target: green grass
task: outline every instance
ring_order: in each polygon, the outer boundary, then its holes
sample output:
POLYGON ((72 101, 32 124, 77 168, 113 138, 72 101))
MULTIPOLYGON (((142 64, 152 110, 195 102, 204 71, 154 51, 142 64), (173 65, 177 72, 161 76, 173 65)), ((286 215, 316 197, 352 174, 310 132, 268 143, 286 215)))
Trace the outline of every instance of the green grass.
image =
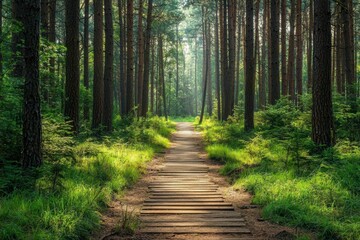
MULTIPOLYGON (((319 153, 313 151, 314 146, 309 138, 310 132, 308 125, 309 113, 291 112, 286 107, 285 111, 278 111, 274 109, 256 114, 257 123, 255 131, 248 133, 244 132, 242 121, 234 121, 230 123, 220 123, 210 120, 205 121, 199 128, 208 144, 206 149, 210 157, 224 164, 220 171, 223 174, 231 177, 234 189, 243 189, 253 194, 253 203, 263 206, 262 214, 264 218, 273 222, 309 230, 315 232, 319 239, 348 239, 354 240, 360 238, 360 148, 359 143, 340 138, 336 146, 319 153), (271 118, 279 119, 277 114, 285 115, 278 124, 271 118), (269 122, 275 124, 269 128, 269 122)), ((339 131, 344 131, 345 126, 338 125, 339 131)))
POLYGON ((195 121, 195 117, 191 116, 170 116, 169 119, 174 122, 193 122, 195 121))
MULTIPOLYGON (((71 139, 67 142, 59 142, 69 149, 71 157, 67 158, 65 152, 59 153, 55 142, 48 141, 49 146, 45 147, 52 160, 48 159, 41 171, 40 176, 36 182, 36 187, 30 190, 18 189, 6 195, 0 199, 0 239, 81 239, 88 238, 92 232, 100 227, 100 213, 113 198, 121 194, 124 189, 129 187, 136 182, 141 175, 146 172, 146 163, 152 159, 156 151, 169 146, 168 138, 174 126, 159 118, 152 118, 146 121, 142 120, 115 132, 111 135, 100 139, 91 138, 82 136, 78 139, 71 139), (52 183, 54 170, 57 166, 61 167, 55 188, 52 183), (53 160, 57 156, 59 157, 57 161, 53 160)), ((50 134, 45 133, 45 138, 60 141, 60 137, 54 133, 50 134)))

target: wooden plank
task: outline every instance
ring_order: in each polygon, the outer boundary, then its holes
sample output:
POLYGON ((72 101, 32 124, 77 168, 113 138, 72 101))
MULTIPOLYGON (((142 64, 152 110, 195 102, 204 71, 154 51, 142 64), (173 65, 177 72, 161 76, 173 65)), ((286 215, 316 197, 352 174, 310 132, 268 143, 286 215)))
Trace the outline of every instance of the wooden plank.
POLYGON ((197 218, 214 219, 226 218, 227 219, 235 219, 242 218, 241 214, 238 213, 233 211, 208 211, 207 213, 199 214, 200 213, 192 214, 188 213, 184 214, 175 214, 161 215, 161 217, 155 214, 153 215, 140 215, 141 219, 150 219, 154 218, 163 219, 188 219, 197 218))
POLYGON ((165 210, 158 209, 154 210, 141 210, 140 214, 207 214, 214 213, 217 211, 211 210, 165 210))
POLYGON ((198 196, 190 195, 163 195, 165 196, 159 195, 149 196, 149 199, 195 199, 193 198, 200 199, 206 199, 213 198, 217 199, 219 198, 223 198, 223 196, 219 194, 215 195, 196 195, 198 196))
POLYGON ((151 205, 153 206, 143 206, 142 210, 234 210, 234 207, 230 206, 190 206, 166 206, 160 205, 162 206, 157 206, 151 205))
POLYGON ((217 222, 215 223, 222 222, 227 222, 225 223, 232 222, 244 222, 246 221, 242 218, 194 218, 184 217, 183 215, 179 215, 183 217, 179 218, 166 218, 166 216, 164 214, 161 218, 159 217, 152 217, 148 218, 144 215, 141 219, 141 222, 145 224, 151 223, 162 222, 188 222, 186 221, 195 222, 217 222))
POLYGON ((180 234, 205 233, 210 233, 215 234, 222 233, 236 233, 249 234, 251 233, 249 229, 242 227, 190 227, 146 227, 142 229, 141 230, 142 233, 176 233, 180 234))
POLYGON ((214 191, 215 192, 152 192, 151 194, 154 196, 177 196, 194 195, 199 195, 216 196, 222 196, 221 193, 218 193, 214 191))
POLYGON ((214 188, 208 189, 197 189, 179 188, 150 188, 150 191, 154 193, 170 193, 177 192, 181 193, 186 192, 186 193, 191 192, 212 192, 210 193, 216 192, 216 189, 218 188, 212 189, 214 188))
POLYGON ((154 202, 150 203, 144 203, 144 206, 232 206, 232 204, 231 203, 221 202, 183 202, 154 202))
POLYGON ((182 198, 169 198, 165 199, 161 198, 162 199, 156 198, 158 199, 148 199, 144 201, 144 203, 153 202, 195 202, 222 202, 225 200, 222 198, 182 198))
POLYGON ((144 227, 243 227, 247 225, 243 222, 210 222, 192 221, 189 221, 185 222, 154 222, 144 223, 144 227))

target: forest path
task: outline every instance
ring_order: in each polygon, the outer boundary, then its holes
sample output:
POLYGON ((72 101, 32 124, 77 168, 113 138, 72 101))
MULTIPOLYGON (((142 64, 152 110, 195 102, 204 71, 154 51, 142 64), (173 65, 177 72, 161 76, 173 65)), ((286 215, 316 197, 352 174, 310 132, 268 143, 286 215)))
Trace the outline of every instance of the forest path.
POLYGON ((146 235, 146 239, 251 239, 252 235, 240 213, 234 210, 234 206, 230 203, 225 201, 223 194, 219 189, 219 185, 212 181, 212 178, 209 173, 210 161, 200 156, 202 149, 200 133, 194 131, 194 128, 191 123, 177 123, 177 131, 173 137, 172 145, 165 157, 164 164, 148 187, 148 197, 144 202, 140 214, 141 225, 140 232, 143 237, 146 235))

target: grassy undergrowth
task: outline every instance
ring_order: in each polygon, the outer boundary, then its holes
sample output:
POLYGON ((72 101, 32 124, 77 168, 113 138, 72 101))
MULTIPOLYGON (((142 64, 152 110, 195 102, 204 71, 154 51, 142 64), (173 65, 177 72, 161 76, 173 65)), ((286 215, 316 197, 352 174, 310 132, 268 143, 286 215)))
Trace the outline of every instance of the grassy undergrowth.
POLYGON ((55 120, 44 119, 44 153, 45 165, 39 170, 31 171, 31 174, 24 173, 14 164, 8 164, 6 168, 0 168, 0 190, 2 195, 0 199, 0 239, 85 239, 96 229, 100 226, 100 213, 114 197, 122 194, 123 190, 132 185, 146 170, 146 163, 153 158, 155 152, 169 146, 168 138, 174 127, 171 123, 166 122, 162 119, 156 117, 146 120, 141 120, 128 125, 124 121, 116 120, 116 129, 113 134, 100 138, 95 138, 85 134, 76 138, 69 137, 68 126, 55 120), (16 174, 22 178, 16 179, 16 174), (29 179, 28 183, 22 179, 29 179))
POLYGON ((355 115, 335 111, 338 140, 336 146, 321 152, 317 151, 310 138, 310 111, 305 108, 304 112, 299 111, 287 101, 283 100, 276 105, 256 114, 256 129, 251 132, 244 132, 242 120, 233 119, 227 123, 222 123, 212 120, 207 120, 200 127, 208 144, 207 151, 210 157, 219 161, 225 165, 220 170, 223 175, 230 176, 236 189, 244 189, 254 194, 252 202, 263 206, 263 218, 278 223, 310 230, 315 232, 319 239, 360 239, 360 142, 358 136, 354 132, 360 133, 359 114, 355 115))
POLYGON ((191 116, 170 116, 169 119, 174 122, 193 122, 195 121, 195 117, 191 116))

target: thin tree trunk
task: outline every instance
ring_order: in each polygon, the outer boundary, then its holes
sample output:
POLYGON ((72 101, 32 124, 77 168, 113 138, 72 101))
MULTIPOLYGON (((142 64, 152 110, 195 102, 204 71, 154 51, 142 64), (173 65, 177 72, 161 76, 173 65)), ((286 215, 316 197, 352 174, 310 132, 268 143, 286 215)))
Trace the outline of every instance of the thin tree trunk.
MULTIPOLYGON (((255 89, 256 77, 257 59, 258 61, 257 56, 258 58, 260 50, 259 47, 259 17, 260 5, 260 1, 256 1, 255 4, 255 42, 253 42, 253 45, 255 45, 253 53, 254 54, 253 59, 253 74, 254 88, 253 86, 254 92, 254 96, 255 94, 255 89)), ((255 100, 253 100, 254 102, 254 108, 255 106, 255 100)), ((258 78, 258 81, 260 81, 260 78, 258 78)), ((252 14, 254 14, 253 12, 252 14)))
MULTIPOLYGON (((220 85, 220 65, 219 46, 219 18, 218 14, 219 10, 218 3, 219 0, 215 0, 216 6, 216 10, 215 29, 215 76, 216 88, 217 108, 217 117, 220 122, 221 118, 221 97, 220 90, 221 92, 220 85)), ((197 102, 196 104, 196 114, 197 112, 197 102)), ((197 54, 197 49, 195 46, 195 50, 197 54)), ((196 77, 196 68, 195 70, 195 79, 196 77)), ((197 101, 197 96, 196 98, 197 101)), ((196 94, 197 95, 197 91, 196 94)))
POLYGON ((163 102, 164 114, 166 121, 168 120, 166 104, 166 95, 165 84, 164 67, 163 60, 164 62, 163 51, 163 40, 161 34, 159 37, 159 64, 159 78, 162 89, 162 93, 161 91, 163 102))
POLYGON ((227 120, 228 117, 227 114, 226 106, 228 102, 226 92, 227 89, 229 89, 227 82, 228 81, 227 77, 228 71, 228 64, 227 31, 227 23, 226 19, 227 11, 227 1, 225 0, 220 2, 220 38, 221 66, 221 78, 222 108, 222 120, 227 120))
POLYGON ((286 73, 286 17, 287 13, 286 10, 286 6, 287 0, 282 0, 281 3, 281 70, 282 78, 281 76, 282 82, 282 94, 283 96, 287 96, 288 94, 288 83, 286 75, 287 71, 286 73))
POLYGON ((226 119, 233 114, 234 106, 234 93, 233 88, 234 90, 235 76, 236 52, 236 25, 237 1, 235 0, 229 0, 228 5, 229 12, 228 16, 229 34, 229 52, 228 85, 228 91, 227 95, 228 99, 226 106, 226 119))
POLYGON ((26 47, 24 56, 25 66, 25 77, 24 92, 23 111, 24 109, 23 118, 23 159, 22 164, 23 168, 37 167, 42 164, 41 147, 42 128, 41 121, 40 99, 39 92, 39 55, 40 25, 40 0, 23 0, 21 4, 21 8, 26 14, 23 15, 24 19, 24 42, 26 47))
POLYGON ((143 86, 142 99, 142 109, 141 116, 145 118, 148 110, 149 100, 149 83, 150 63, 150 47, 152 24, 152 18, 153 0, 148 0, 147 21, 146 33, 145 38, 145 53, 144 58, 145 56, 144 63, 144 76, 143 80, 144 82, 143 86))
POLYGON ((211 66, 211 39, 210 24, 208 20, 207 20, 205 26, 207 30, 206 39, 207 43, 206 44, 207 51, 206 52, 206 61, 207 66, 206 71, 208 71, 208 73, 206 75, 206 81, 208 82, 207 91, 207 104, 208 108, 207 108, 209 117, 210 116, 212 116, 213 105, 212 98, 212 85, 211 66))
POLYGON ((236 68, 236 74, 235 90, 235 105, 238 105, 239 103, 240 78, 240 71, 241 53, 241 47, 242 49, 241 42, 242 38, 241 37, 241 31, 242 25, 240 8, 239 6, 238 17, 238 24, 237 29, 238 33, 237 50, 236 59, 237 57, 236 68))
POLYGON ((297 104, 299 105, 301 100, 301 96, 303 92, 302 89, 303 83, 302 85, 302 80, 303 60, 303 50, 302 29, 302 0, 297 0, 297 4, 296 9, 297 13, 296 20, 296 39, 297 47, 296 68, 296 88, 297 92, 296 97, 297 104))
POLYGON ((71 121, 72 126, 72 130, 76 133, 78 133, 80 125, 79 122, 79 107, 80 85, 80 63, 79 40, 79 27, 80 5, 80 0, 66 0, 66 19, 65 23, 66 27, 66 46, 67 50, 66 55, 66 73, 65 96, 65 103, 64 114, 67 119, 71 121))
POLYGON ((144 53, 144 44, 143 23, 143 0, 139 0, 138 21, 138 59, 139 59, 137 67, 137 81, 138 85, 137 96, 138 102, 137 100, 138 106, 138 116, 141 116, 143 111, 143 96, 144 76, 144 62, 145 58, 144 53))
POLYGON ((120 89, 120 113, 123 117, 126 113, 126 83, 127 79, 125 67, 126 62, 125 57, 126 44, 125 33, 125 25, 123 19, 125 14, 123 13, 124 11, 124 0, 118 0, 118 12, 119 18, 120 38, 120 77, 119 81, 120 89))
POLYGON ((266 105, 266 39, 267 23, 266 4, 266 0, 264 0, 263 3, 263 7, 264 11, 263 16, 263 27, 262 42, 261 69, 261 75, 259 83, 259 105, 260 109, 264 109, 266 105))
POLYGON ((271 67, 271 99, 270 103, 274 105, 279 98, 280 98, 279 69, 279 16, 278 12, 279 8, 279 0, 271 0, 271 20, 270 24, 271 28, 271 67))
MULTIPOLYGON (((2 0, 0 0, 0 94, 2 93, 3 77, 3 55, 2 51, 3 37, 3 23, 2 19, 3 15, 3 5, 2 0)), ((1 100, 1 95, 0 98, 1 100)))
POLYGON ((292 100, 295 101, 295 84, 294 73, 295 53, 295 49, 294 38, 295 38, 294 34, 295 22, 295 0, 291 0, 291 4, 290 23, 289 44, 288 63, 287 72, 287 76, 289 87, 289 94, 292 100))
POLYGON ((103 99, 104 91, 104 83, 103 76, 104 78, 103 55, 103 0, 94 0, 94 43, 93 41, 94 47, 94 69, 93 92, 93 113, 92 128, 97 129, 100 125, 102 123, 103 113, 104 97, 103 99))
MULTIPOLYGON (((84 60, 83 58, 84 64, 84 86, 87 91, 89 91, 89 86, 90 88, 89 81, 89 0, 85 0, 84 5, 85 10, 84 23, 84 36, 83 41, 84 60)), ((84 120, 89 120, 90 116, 90 106, 88 97, 87 96, 84 100, 84 105, 83 114, 84 120)))
POLYGON ((312 54, 313 36, 313 0, 309 0, 310 4, 309 9, 309 19, 308 38, 308 43, 307 62, 307 70, 308 78, 307 87, 309 91, 312 87, 313 78, 312 73, 312 54))
POLYGON ((109 132, 112 131, 112 122, 114 93, 113 90, 113 77, 114 43, 113 33, 112 6, 112 0, 105 0, 104 4, 105 10, 105 60, 104 83, 104 98, 103 121, 103 125, 105 126, 105 130, 109 132))
POLYGON ((246 49, 245 53, 246 67, 245 73, 246 77, 245 90, 245 130, 248 131, 254 129, 254 93, 255 89, 254 88, 255 84, 254 73, 255 66, 254 65, 254 31, 253 26, 254 28, 253 19, 254 11, 253 0, 246 0, 246 49))
POLYGON ((133 44, 133 8, 134 10, 133 4, 133 0, 127 0, 127 84, 126 89, 127 87, 126 114, 129 116, 133 115, 134 99, 134 91, 133 87, 134 73, 134 65, 133 44))
MULTIPOLYGON (((155 49, 154 45, 156 44, 152 44, 151 46, 152 54, 151 52, 152 57, 151 64, 151 77, 150 75, 151 82, 151 86, 150 103, 150 111, 153 115, 154 113, 154 106, 155 88, 155 82, 154 84, 155 76, 155 49)), ((155 43, 155 40, 153 40, 153 43, 155 43)))

